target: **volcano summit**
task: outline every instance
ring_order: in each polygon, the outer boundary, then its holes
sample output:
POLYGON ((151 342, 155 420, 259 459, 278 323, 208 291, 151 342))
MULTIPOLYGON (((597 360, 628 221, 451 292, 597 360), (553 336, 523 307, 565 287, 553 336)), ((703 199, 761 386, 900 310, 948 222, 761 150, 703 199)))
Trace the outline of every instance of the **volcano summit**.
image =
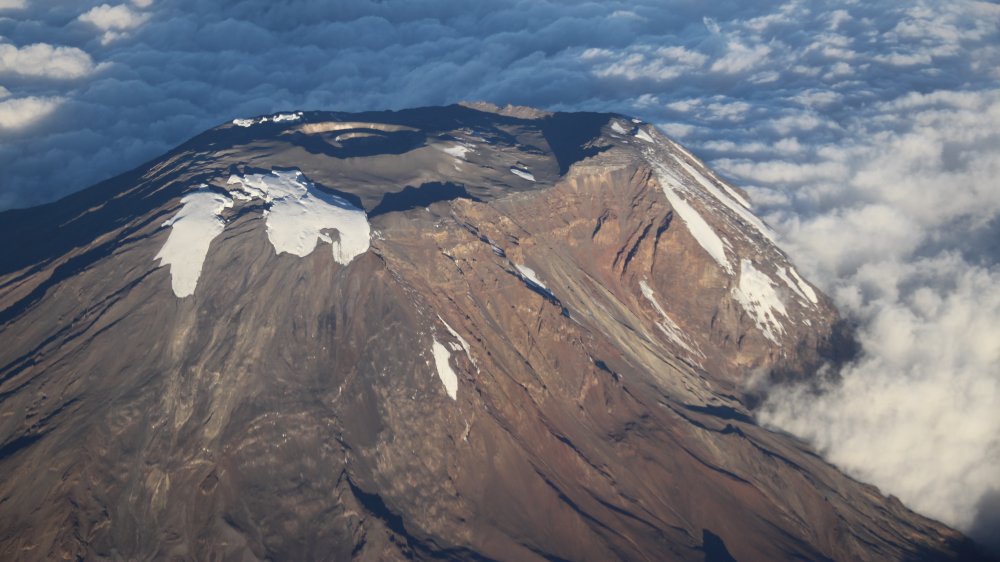
POLYGON ((0 214, 0 235, 8 244, 0 259, 0 558, 7 560, 398 560, 955 560, 967 547, 964 537, 841 473, 798 440, 755 424, 747 389, 752 376, 803 377, 850 352, 850 340, 830 300, 799 274, 741 192, 648 124, 619 115, 545 112, 480 104, 360 114, 297 112, 234 121, 209 130, 154 162, 52 204, 0 214))

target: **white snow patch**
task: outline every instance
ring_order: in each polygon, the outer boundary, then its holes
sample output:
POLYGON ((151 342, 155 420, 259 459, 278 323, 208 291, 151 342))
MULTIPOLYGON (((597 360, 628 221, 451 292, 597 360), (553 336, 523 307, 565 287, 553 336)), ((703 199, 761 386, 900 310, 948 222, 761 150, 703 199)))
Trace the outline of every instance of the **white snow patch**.
POLYGON ((815 292, 798 274, 792 265, 787 268, 780 267, 776 268, 776 273, 781 280, 791 289, 804 300, 813 304, 817 304, 818 300, 815 292))
POLYGON ((797 285, 801 291, 811 303, 816 304, 818 303, 818 298, 813 288, 801 277, 793 266, 789 266, 788 270, 794 279, 797 285))
POLYGON ((640 280, 640 287, 644 297, 651 303, 660 315, 663 320, 656 324, 664 334, 674 342, 686 350, 692 353, 696 353, 703 356, 702 352, 693 350, 689 345, 683 331, 668 315, 655 298, 655 293, 645 280, 640 280))
POLYGON ((534 270, 527 266, 514 263, 520 277, 526 284, 542 292, 553 300, 558 301, 557 297, 552 292, 541 280, 534 270))
POLYGON ((458 378, 456 374, 451 367, 449 361, 450 357, 450 353, 447 348, 436 340, 433 340, 432 349, 433 356, 437 373, 444 386, 447 393, 453 400, 457 400, 458 378))
POLYGON ((640 119, 636 118, 632 118, 631 121, 636 124, 641 124, 643 121, 640 119))
POLYGON ((515 167, 511 167, 510 172, 524 179, 532 182, 536 181, 535 177, 529 171, 521 169, 515 167))
MULTIPOLYGON (((272 117, 271 121, 275 122, 292 121, 296 121, 302 118, 303 112, 298 112, 296 113, 282 114, 278 114, 272 117)), ((268 118, 262 118, 266 120, 268 118)))
POLYGON ((234 125, 242 127, 250 127, 254 125, 269 122, 274 122, 276 123, 290 121, 297 121, 303 116, 303 112, 296 112, 294 113, 289 113, 279 114, 257 118, 239 118, 232 121, 234 125))
POLYGON ((470 147, 460 144, 443 148, 442 147, 442 151, 456 158, 464 160, 466 158, 465 155, 472 150, 470 147))
POLYGON ((242 191, 243 195, 252 199, 259 198, 269 204, 269 212, 265 212, 268 238, 274 247, 277 255, 286 252, 303 258, 312 252, 320 240, 331 244, 334 258, 337 262, 345 265, 369 249, 371 231, 365 212, 342 197, 320 191, 298 170, 287 171, 273 171, 269 174, 253 174, 242 177, 233 174, 228 181, 228 185, 236 185, 232 192, 242 191), (336 229, 339 238, 335 241, 327 231, 336 229))
POLYGON ((463 338, 439 315, 438 316, 439 320, 443 323, 446 328, 459 343, 459 349, 464 350, 471 363, 476 366, 477 364, 471 353, 471 348, 468 342, 463 338))
POLYGON ((749 260, 742 258, 738 287, 734 288, 733 295, 747 313, 753 317, 757 326, 768 339, 775 343, 779 343, 775 332, 782 335, 785 329, 775 314, 779 313, 787 318, 788 314, 784 304, 781 300, 770 277, 755 268, 749 260))
POLYGON ((545 284, 541 281, 534 270, 527 266, 518 264, 514 264, 517 269, 525 280, 529 281, 540 288, 549 291, 545 284))
POLYGON ((745 209, 751 209, 751 204, 738 192, 733 188, 726 183, 716 178, 719 183, 729 195, 742 205, 745 209))
POLYGON ((162 224, 163 227, 171 227, 171 231, 166 242, 154 259, 160 261, 160 266, 169 265, 173 292, 179 299, 193 295, 212 240, 224 230, 225 223, 221 217, 222 210, 233 207, 233 201, 228 197, 203 188, 188 194, 181 199, 182 206, 175 216, 162 224))
POLYGON ((692 161, 698 161, 698 159, 684 147, 679 143, 675 141, 671 140, 670 142, 675 148, 692 161))
POLYGON ((727 273, 732 274, 733 269, 726 255, 724 242, 712 228, 688 202, 679 196, 675 188, 680 187, 673 174, 659 160, 653 159, 652 161, 657 178, 668 201, 700 245, 727 273))
POLYGON ((804 301, 808 301, 808 297, 801 290, 791 277, 788 275, 787 270, 783 267, 776 267, 775 272, 779 279, 804 301))
POLYGON ((627 134, 627 130, 618 122, 614 121, 611 126, 612 131, 619 134, 627 134))
POLYGON ((635 134, 636 138, 651 143, 655 143, 655 141, 651 135, 645 130, 640 128, 635 134))
MULTIPOLYGON (((738 192, 736 190, 720 179, 713 173, 712 175, 729 195, 747 209, 751 209, 751 204, 738 192)), ((686 156, 693 162, 700 162, 697 158, 687 150, 680 144, 671 140, 671 144, 679 151, 686 156)))
POLYGON ((708 192, 747 223, 751 225, 773 244, 776 242, 774 233, 764 222, 751 212, 741 203, 741 199, 736 199, 729 197, 724 193, 704 175, 696 169, 674 154, 671 154, 675 161, 708 192))

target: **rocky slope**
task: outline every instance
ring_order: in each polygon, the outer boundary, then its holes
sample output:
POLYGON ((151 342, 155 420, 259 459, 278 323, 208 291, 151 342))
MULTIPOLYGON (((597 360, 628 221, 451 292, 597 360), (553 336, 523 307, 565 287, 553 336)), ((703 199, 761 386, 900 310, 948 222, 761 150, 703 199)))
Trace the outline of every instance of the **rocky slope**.
POLYGON ((9 243, 0 264, 0 558, 14 560, 302 560, 484 559, 509 560, 951 560, 963 554, 963 537, 838 472, 798 440, 757 426, 745 404, 748 379, 761 375, 808 376, 819 365, 849 351, 831 302, 798 274, 737 188, 727 185, 690 154, 642 122, 608 114, 550 114, 521 108, 456 106, 368 114, 294 113, 234 121, 202 134, 159 160, 51 205, 0 214, 0 236, 9 243))

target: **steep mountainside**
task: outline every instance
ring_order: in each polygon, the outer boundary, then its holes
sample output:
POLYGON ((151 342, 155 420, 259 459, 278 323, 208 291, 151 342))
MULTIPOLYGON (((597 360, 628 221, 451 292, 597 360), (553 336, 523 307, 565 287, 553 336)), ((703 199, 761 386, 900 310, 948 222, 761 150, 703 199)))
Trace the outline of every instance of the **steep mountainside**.
POLYGON ((881 560, 954 559, 965 542, 960 535, 843 475, 798 440, 758 427, 746 406, 745 385, 752 375, 803 376, 849 350, 830 300, 801 277, 739 192, 649 125, 620 116, 456 106, 361 114, 306 112, 237 120, 206 132, 151 164, 50 205, 0 214, 0 236, 11 245, 0 255, 0 560, 326 560, 463 559, 532 560, 881 560))

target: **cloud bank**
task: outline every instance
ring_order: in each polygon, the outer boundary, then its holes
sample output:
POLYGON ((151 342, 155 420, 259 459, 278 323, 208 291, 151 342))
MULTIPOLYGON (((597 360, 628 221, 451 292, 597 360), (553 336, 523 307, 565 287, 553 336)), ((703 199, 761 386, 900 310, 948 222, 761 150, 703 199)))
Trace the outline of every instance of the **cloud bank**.
POLYGON ((75 79, 88 75, 93 69, 93 63, 90 57, 86 52, 74 47, 53 46, 45 43, 38 43, 19 48, 9 44, 0 44, 0 74, 12 74, 30 77, 36 77, 60 79, 75 79))
POLYGON ((67 3, 56 0, 0 0, 0 209, 43 203, 140 164, 209 127, 236 117, 295 109, 390 109, 479 99, 562 110, 620 111, 654 122, 750 191, 757 208, 782 236, 783 246, 860 326, 864 355, 820 394, 797 387, 776 388, 760 412, 761 420, 809 439, 836 464, 929 515, 975 533, 997 520, 1000 464, 1000 197, 1000 6, 969 0, 941 2, 759 0, 755 2, 638 1, 571 4, 541 0, 466 5, 450 0, 328 2, 318 0, 217 2, 154 0, 67 3))

